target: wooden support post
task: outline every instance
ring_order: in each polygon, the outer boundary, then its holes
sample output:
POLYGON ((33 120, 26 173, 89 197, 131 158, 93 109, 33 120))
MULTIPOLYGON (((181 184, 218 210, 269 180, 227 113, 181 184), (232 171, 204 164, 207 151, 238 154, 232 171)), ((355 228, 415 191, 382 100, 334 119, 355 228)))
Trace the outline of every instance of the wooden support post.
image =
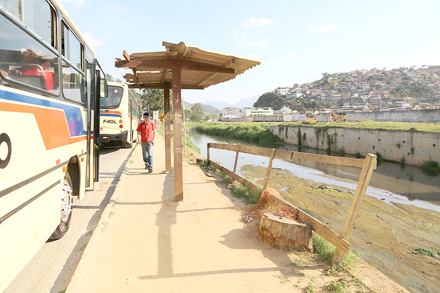
POLYGON ((240 147, 240 145, 238 142, 237 147, 236 156, 235 161, 234 168, 233 172, 236 173, 236 170, 238 159, 240 147))
POLYGON ((207 143, 207 160, 209 166, 210 158, 210 143, 207 143))
POLYGON ((165 140, 165 171, 167 172, 171 172, 171 141, 170 120, 170 90, 171 86, 170 83, 164 83, 164 118, 165 140))
POLYGON ((272 153, 270 159, 267 171, 265 182, 263 188, 263 190, 266 189, 268 182, 270 173, 272 168, 273 160, 275 156, 276 150, 274 149, 272 149, 272 153))
MULTIPOLYGON (((352 203, 348 212, 347 218, 344 224, 341 234, 342 238, 348 241, 352 233, 353 228, 361 206, 363 198, 370 181, 373 171, 376 167, 376 155, 368 154, 365 159, 364 163, 355 192, 352 203)), ((332 260, 332 264, 340 261, 343 257, 344 254, 341 250, 337 249, 336 250, 332 260)))
POLYGON ((173 68, 172 78, 173 100, 173 126, 174 158, 174 187, 175 201, 183 201, 183 181, 182 158, 182 116, 181 93, 181 68, 173 68))

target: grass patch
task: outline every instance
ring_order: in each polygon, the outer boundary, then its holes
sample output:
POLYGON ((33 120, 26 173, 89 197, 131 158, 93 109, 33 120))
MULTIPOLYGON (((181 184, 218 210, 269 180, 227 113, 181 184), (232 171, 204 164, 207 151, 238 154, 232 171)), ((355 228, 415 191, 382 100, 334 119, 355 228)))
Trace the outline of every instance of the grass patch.
MULTIPOLYGON (((282 122, 277 124, 280 126, 295 126, 321 128, 321 132, 326 132, 330 127, 339 128, 364 129, 373 130, 398 130, 416 132, 440 132, 440 123, 417 123, 417 127, 414 127, 414 123, 408 122, 378 122, 370 120, 359 120, 361 121, 349 122, 345 121, 331 122, 313 122, 309 121, 305 122, 282 122)), ((278 125, 275 123, 271 123, 271 125, 278 125)))
POLYGON ((312 282, 309 282, 307 286, 306 285, 305 290, 307 293, 311 293, 315 292, 315 288, 312 282))
POLYGON ((439 251, 436 248, 432 247, 430 248, 417 248, 412 252, 415 254, 424 255, 432 257, 437 257, 439 255, 439 251))
POLYGON ((336 247, 322 237, 315 233, 314 232, 312 240, 313 244, 313 252, 316 253, 321 260, 326 263, 330 263, 333 257, 336 247))
MULTIPOLYGON (((315 233, 314 233, 312 238, 313 246, 313 252, 317 255, 320 260, 328 264, 330 263, 332 259, 336 249, 336 247, 322 237, 315 233)), ((329 271, 329 275, 338 275, 336 274, 343 270, 349 271, 355 262, 356 262, 357 258, 356 254, 352 252, 348 253, 350 254, 345 254, 341 261, 334 265, 332 267, 329 271)))
POLYGON ((230 189, 231 189, 233 195, 236 197, 245 199, 248 204, 255 204, 259 201, 260 195, 255 193, 248 188, 236 181, 234 181, 234 183, 230 185, 230 189))
POLYGON ((349 286, 349 284, 346 279, 342 278, 336 281, 333 281, 329 284, 326 286, 326 290, 329 291, 333 291, 339 293, 345 292, 348 288, 349 286))

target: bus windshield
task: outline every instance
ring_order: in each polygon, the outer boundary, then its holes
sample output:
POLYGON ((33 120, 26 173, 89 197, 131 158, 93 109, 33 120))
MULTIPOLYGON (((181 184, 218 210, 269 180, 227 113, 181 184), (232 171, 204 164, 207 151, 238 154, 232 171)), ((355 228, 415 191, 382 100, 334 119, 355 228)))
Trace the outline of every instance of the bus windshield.
POLYGON ((123 88, 118 86, 113 86, 109 85, 108 88, 108 97, 104 98, 100 98, 100 107, 102 108, 113 109, 118 107, 121 101, 123 92, 123 88))

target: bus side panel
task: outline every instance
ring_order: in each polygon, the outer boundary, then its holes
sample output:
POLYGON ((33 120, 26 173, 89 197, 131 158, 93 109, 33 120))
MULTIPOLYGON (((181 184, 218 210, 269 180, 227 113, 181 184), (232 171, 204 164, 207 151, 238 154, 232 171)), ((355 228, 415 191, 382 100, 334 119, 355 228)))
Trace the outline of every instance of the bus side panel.
MULTIPOLYGON (((61 190, 64 176, 63 169, 72 157, 81 158, 86 149, 86 136, 82 135, 80 130, 72 137, 69 128, 66 113, 80 110, 79 106, 74 106, 55 100, 46 99, 36 95, 0 86, 0 134, 2 141, 0 148, 2 162, 0 162, 0 227, 1 240, 0 245, 0 291, 2 291, 17 273, 32 257, 51 235, 56 228, 60 221, 61 190)), ((84 167, 80 165, 79 171, 83 173, 84 167)), ((85 179, 84 175, 78 174, 78 178, 85 179)), ((83 180, 78 186, 85 185, 83 180)), ((79 195, 84 193, 83 187, 79 195)))

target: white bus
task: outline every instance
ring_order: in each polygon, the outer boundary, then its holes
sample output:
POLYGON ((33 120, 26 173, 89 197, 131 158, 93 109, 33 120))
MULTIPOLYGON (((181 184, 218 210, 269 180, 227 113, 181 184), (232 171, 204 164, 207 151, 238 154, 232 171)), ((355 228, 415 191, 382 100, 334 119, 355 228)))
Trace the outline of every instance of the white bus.
POLYGON ((132 143, 136 140, 137 136, 136 130, 139 123, 140 123, 141 111, 141 106, 138 100, 135 96, 137 92, 134 92, 125 84, 120 83, 108 82, 108 96, 100 100, 100 140, 101 146, 118 145, 128 148, 132 148, 132 143))
POLYGON ((95 146, 99 137, 99 118, 95 117, 99 112, 99 96, 106 83, 101 77, 102 73, 94 53, 60 4, 55 0, 0 0, 0 240, 0 293, 4 290, 13 279, 50 237, 60 239, 69 229, 72 213, 72 201, 74 196, 81 198, 87 189, 93 189, 94 183, 98 178, 98 150, 95 146))

